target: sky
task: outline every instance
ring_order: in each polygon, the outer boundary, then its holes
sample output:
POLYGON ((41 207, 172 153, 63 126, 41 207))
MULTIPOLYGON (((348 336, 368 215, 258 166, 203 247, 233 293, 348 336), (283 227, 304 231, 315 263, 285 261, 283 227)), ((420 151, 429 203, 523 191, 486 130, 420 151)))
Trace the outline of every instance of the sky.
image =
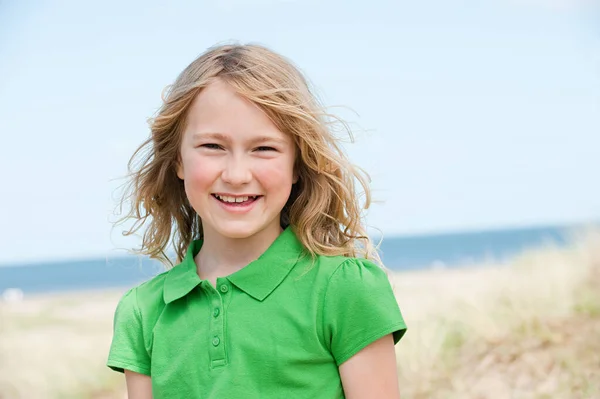
POLYGON ((263 44, 291 59, 309 78, 322 100, 353 126, 356 142, 344 145, 352 161, 370 172, 375 203, 368 213, 368 224, 389 236, 534 225, 566 224, 600 220, 600 4, 596 1, 573 0, 387 1, 277 1, 273 0, 177 1, 63 1, 0 2, 0 264, 84 257, 121 255, 139 243, 136 238, 124 239, 110 223, 131 152, 150 134, 146 120, 160 107, 162 90, 197 56, 214 44, 232 41, 263 44))

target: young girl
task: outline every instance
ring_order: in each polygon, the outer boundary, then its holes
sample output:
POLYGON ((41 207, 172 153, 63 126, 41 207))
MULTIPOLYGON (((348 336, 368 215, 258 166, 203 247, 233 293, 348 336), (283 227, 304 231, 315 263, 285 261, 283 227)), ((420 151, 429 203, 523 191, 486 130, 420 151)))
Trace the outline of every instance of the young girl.
POLYGON ((133 205, 127 217, 137 221, 127 235, 145 227, 141 252, 168 263, 165 252, 170 243, 176 249, 176 266, 127 292, 117 306, 108 366, 125 374, 129 398, 262 398, 399 398, 394 347, 407 329, 385 273, 361 223, 361 211, 354 185, 357 180, 365 191, 367 208, 370 200, 366 178, 348 162, 333 137, 329 117, 315 99, 300 72, 286 58, 257 45, 226 45, 209 49, 182 72, 165 96, 163 106, 151 123, 151 136, 136 152, 132 160, 147 150, 140 164, 130 162, 131 182, 129 197, 133 205))

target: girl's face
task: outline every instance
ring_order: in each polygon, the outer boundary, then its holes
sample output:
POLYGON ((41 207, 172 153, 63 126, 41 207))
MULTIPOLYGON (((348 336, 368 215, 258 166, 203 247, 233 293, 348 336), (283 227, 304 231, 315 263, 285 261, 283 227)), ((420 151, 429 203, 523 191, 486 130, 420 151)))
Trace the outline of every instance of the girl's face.
POLYGON ((290 195, 292 184, 298 180, 294 172, 295 146, 291 137, 281 132, 257 106, 236 93, 232 87, 220 80, 216 80, 203 89, 193 102, 189 111, 187 125, 182 138, 181 151, 181 161, 177 169, 177 176, 183 180, 188 200, 201 219, 205 236, 214 235, 229 238, 248 238, 260 232, 280 233, 280 214, 290 195))

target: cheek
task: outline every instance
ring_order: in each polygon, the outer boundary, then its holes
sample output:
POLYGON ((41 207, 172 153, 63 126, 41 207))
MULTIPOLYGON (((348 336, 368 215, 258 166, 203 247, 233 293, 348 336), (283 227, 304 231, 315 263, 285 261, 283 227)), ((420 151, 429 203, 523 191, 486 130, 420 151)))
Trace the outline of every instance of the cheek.
POLYGON ((199 157, 190 157, 184 161, 185 178, 186 186, 192 190, 205 188, 213 182, 216 174, 218 174, 217 168, 215 164, 202 159, 199 157))
POLYGON ((282 159, 275 162, 266 162, 258 166, 255 170, 255 175, 256 177, 264 188, 279 189, 284 190, 289 190, 293 182, 293 164, 286 159, 282 159))

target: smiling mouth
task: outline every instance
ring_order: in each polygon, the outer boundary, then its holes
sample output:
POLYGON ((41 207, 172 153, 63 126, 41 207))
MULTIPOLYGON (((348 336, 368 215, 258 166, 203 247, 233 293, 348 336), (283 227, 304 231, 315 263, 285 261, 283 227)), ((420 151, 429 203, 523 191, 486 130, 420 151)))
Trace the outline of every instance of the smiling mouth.
POLYGON ((231 196, 216 194, 210 194, 219 201, 225 204, 235 206, 241 206, 250 204, 263 196, 258 195, 252 196, 254 195, 244 196, 231 196))

